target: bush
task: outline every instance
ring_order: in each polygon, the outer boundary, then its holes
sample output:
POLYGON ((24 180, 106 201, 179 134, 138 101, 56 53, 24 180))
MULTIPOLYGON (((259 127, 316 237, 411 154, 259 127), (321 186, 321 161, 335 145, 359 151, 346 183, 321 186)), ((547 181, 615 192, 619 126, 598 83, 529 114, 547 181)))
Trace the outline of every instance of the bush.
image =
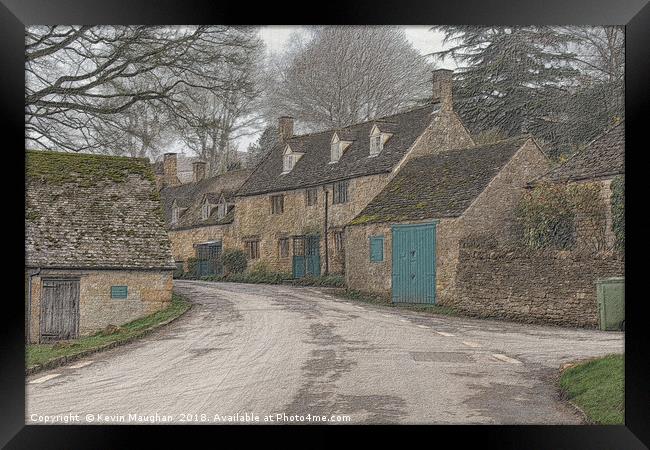
POLYGON ((611 185, 612 193, 611 205, 612 215, 612 228, 615 238, 616 249, 622 252, 625 250, 625 216, 624 212, 625 192, 625 183, 624 176, 621 175, 614 178, 611 185))
POLYGON ((575 241, 575 212, 566 190, 565 186, 550 184, 541 184, 523 195, 517 210, 517 217, 523 229, 523 241, 526 246, 536 249, 547 247, 565 249, 572 247, 575 241))
POLYGON ((224 250, 221 256, 221 260, 223 267, 225 275, 237 274, 241 274, 246 270, 248 262, 246 254, 242 250, 236 249, 231 250, 224 250))
POLYGON ((193 257, 189 257, 191 258, 187 258, 188 270, 188 271, 184 276, 184 278, 196 278, 197 276, 197 270, 198 262, 197 258, 193 257))

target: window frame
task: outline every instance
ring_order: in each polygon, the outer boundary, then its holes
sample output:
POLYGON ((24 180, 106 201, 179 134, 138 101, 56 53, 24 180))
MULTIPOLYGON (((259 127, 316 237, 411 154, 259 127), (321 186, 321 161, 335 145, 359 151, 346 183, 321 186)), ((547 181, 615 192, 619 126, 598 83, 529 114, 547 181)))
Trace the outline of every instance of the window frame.
POLYGON ((369 261, 375 263, 381 263, 385 261, 385 235, 373 235, 369 237, 369 261), (373 259, 373 241, 375 242, 380 241, 381 243, 381 259, 373 259))
POLYGON ((271 208, 271 214, 276 215, 285 213, 284 212, 284 194, 280 194, 278 195, 272 195, 270 196, 271 208), (276 200, 279 200, 279 211, 277 206, 276 205, 276 200))
POLYGON ((289 238, 287 237, 283 237, 278 239, 278 252, 279 258, 288 258, 290 254, 289 247, 289 238))
POLYGON ((255 260, 260 258, 260 239, 251 239, 244 242, 246 248, 246 252, 249 260, 255 260))
POLYGON ((312 206, 316 206, 318 202, 318 189, 316 188, 307 188, 305 191, 305 200, 306 206, 310 207, 312 206), (311 195, 310 197, 310 192, 313 193, 313 200, 314 201, 310 202, 311 195))
POLYGON ((349 180, 338 181, 333 183, 332 204, 341 204, 348 203, 350 199, 349 190, 349 180), (341 200, 341 193, 344 192, 345 199, 341 200), (344 190, 341 186, 345 186, 344 190))
POLYGON ((339 230, 334 232, 334 249, 337 254, 343 252, 344 250, 345 243, 344 242, 344 232, 343 230, 339 230))

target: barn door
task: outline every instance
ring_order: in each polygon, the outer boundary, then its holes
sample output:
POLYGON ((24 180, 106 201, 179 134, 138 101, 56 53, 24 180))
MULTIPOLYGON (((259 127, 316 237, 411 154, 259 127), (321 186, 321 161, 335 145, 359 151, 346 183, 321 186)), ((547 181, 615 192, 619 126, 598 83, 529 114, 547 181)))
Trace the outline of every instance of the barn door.
POLYGON ((435 223, 407 225, 393 225, 392 230, 392 299, 393 303, 426 303, 431 304, 435 303, 435 265, 435 223))
POLYGON ((320 240, 319 236, 307 236, 306 241, 306 254, 305 258, 306 262, 306 274, 312 276, 320 276, 320 240))
POLYGON ((40 324, 41 326, 41 341, 51 341, 65 339, 70 339, 78 337, 79 319, 79 280, 69 279, 45 279, 42 283, 41 316, 40 324))

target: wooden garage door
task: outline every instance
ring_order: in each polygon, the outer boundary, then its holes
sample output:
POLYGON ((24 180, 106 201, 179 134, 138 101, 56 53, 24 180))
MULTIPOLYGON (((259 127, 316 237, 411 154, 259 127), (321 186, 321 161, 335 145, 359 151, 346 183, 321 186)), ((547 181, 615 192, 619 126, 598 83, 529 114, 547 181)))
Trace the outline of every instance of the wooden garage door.
POLYGON ((45 279, 42 283, 41 318, 40 324, 41 338, 43 342, 58 340, 76 338, 78 335, 79 321, 79 279, 45 279))

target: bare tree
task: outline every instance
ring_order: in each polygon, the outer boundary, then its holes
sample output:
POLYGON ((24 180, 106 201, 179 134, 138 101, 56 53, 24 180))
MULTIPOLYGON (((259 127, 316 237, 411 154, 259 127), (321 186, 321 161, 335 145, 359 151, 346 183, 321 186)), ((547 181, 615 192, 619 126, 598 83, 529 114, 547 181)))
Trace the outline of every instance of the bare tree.
POLYGON ((267 119, 274 118, 280 114, 288 114, 300 118, 300 123, 311 129, 338 127, 379 116, 392 114, 397 110, 414 105, 424 98, 429 98, 431 65, 409 43, 403 31, 396 27, 351 27, 333 26, 314 28, 307 39, 296 41, 283 58, 278 59, 269 69, 272 74, 267 101, 267 119))
POLYGON ((184 93, 190 88, 212 92, 222 92, 228 90, 229 79, 223 77, 222 71, 211 71, 212 66, 232 64, 234 50, 245 50, 250 46, 249 29, 220 26, 160 27, 133 26, 34 26, 26 29, 26 113, 25 120, 27 145, 60 150, 73 150, 106 151, 106 133, 102 132, 134 119, 136 113, 134 108, 147 104, 158 109, 147 111, 160 117, 164 111, 176 116, 184 116, 186 108, 184 93), (123 115, 128 112, 135 114, 130 119, 123 115))
POLYGON ((231 55, 231 63, 227 65, 215 65, 212 70, 220 72, 223 79, 228 80, 227 88, 217 91, 199 90, 189 87, 184 92, 186 99, 181 121, 177 124, 183 143, 208 163, 208 169, 211 174, 221 173, 229 168, 238 158, 234 141, 243 136, 257 132, 260 126, 259 105, 260 88, 258 78, 261 71, 259 65, 261 57, 262 43, 256 35, 249 35, 250 45, 243 51, 238 51, 236 55, 231 55))

